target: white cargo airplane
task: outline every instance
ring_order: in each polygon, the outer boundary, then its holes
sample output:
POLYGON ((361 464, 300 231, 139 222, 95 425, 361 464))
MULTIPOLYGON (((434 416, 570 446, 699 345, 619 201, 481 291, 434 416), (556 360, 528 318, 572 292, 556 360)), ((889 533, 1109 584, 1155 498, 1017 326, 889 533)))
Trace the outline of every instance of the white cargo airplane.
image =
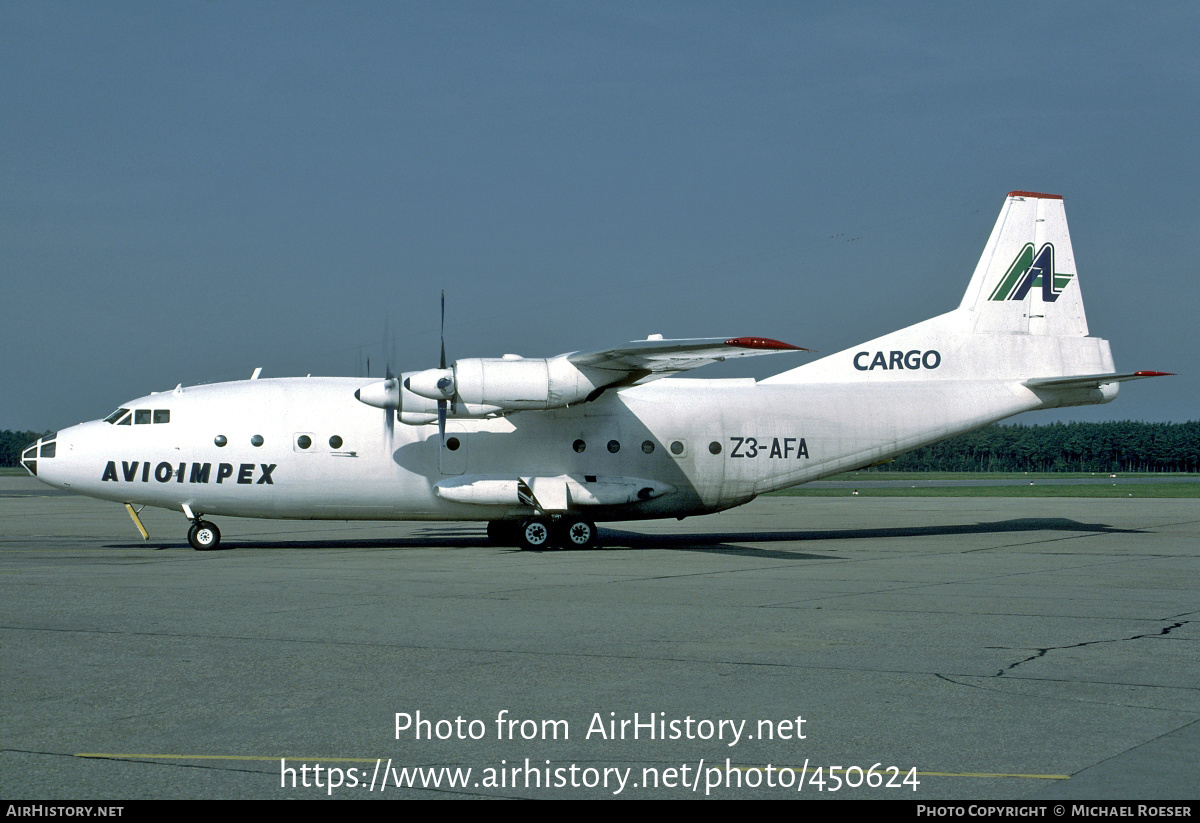
POLYGON ((489 538, 527 548, 596 546, 596 522, 707 514, 738 506, 761 494, 869 465, 1028 410, 1110 402, 1121 382, 1162 372, 1116 373, 1108 341, 1089 336, 1061 195, 1010 192, 960 305, 950 312, 765 379, 661 379, 722 359, 799 350, 796 346, 756 337, 663 340, 659 335, 607 351, 568 353, 549 358, 462 359, 440 367, 376 381, 352 378, 257 379, 183 388, 135 399, 102 420, 84 423, 40 439, 21 456, 27 470, 51 486, 124 504, 144 535, 135 505, 181 510, 191 523, 187 539, 197 551, 217 548, 221 535, 207 515, 292 519, 488 521, 489 538))

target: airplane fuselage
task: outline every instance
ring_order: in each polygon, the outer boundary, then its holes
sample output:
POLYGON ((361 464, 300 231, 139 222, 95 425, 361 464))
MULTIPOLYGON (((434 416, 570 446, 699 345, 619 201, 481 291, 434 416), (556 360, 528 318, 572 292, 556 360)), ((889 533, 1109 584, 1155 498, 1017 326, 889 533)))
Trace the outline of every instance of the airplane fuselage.
POLYGON ((773 384, 746 379, 714 380, 675 378, 615 391, 575 407, 486 419, 449 420, 443 445, 436 424, 406 426, 353 399, 362 379, 309 377, 239 381, 153 394, 125 404, 132 419, 138 411, 161 412, 169 422, 115 424, 96 420, 58 432, 55 458, 39 460, 39 479, 72 491, 119 502, 222 515, 299 519, 491 520, 523 517, 529 510, 514 498, 511 505, 460 502, 439 494, 438 485, 504 478, 567 478, 582 486, 615 478, 651 481, 670 489, 650 499, 588 506, 589 517, 597 521, 688 516, 719 511, 748 502, 757 495, 860 467, 1040 405, 1032 391, 1014 391, 1011 380, 892 382, 885 403, 880 403, 880 382, 773 384))
POLYGON ((129 505, 135 524, 145 531, 132 506, 148 505, 180 510, 193 522, 188 540, 198 549, 216 547, 220 531, 201 515, 303 519, 484 520, 500 542, 518 532, 521 546, 535 549, 556 540, 579 547, 596 545, 596 521, 693 516, 727 509, 769 492, 886 460, 907 451, 1026 411, 1111 401, 1122 381, 1157 376, 1157 372, 1116 373, 1108 341, 1089 335, 1061 196, 1017 191, 1009 194, 959 308, 762 380, 678 378, 672 375, 732 357, 801 351, 793 345, 761 337, 664 339, 659 335, 598 352, 573 352, 549 358, 473 358, 379 381, 327 377, 259 379, 184 388, 136 399, 106 419, 71 427, 24 450, 22 463, 50 485, 129 505))

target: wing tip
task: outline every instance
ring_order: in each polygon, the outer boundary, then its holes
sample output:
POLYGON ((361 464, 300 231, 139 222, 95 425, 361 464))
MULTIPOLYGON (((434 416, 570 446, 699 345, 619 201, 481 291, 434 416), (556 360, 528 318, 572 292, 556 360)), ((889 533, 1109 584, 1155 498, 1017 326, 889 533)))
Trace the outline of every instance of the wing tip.
POLYGON ((742 348, 781 351, 810 351, 812 350, 769 338, 750 336, 744 337, 729 338, 724 341, 726 345, 742 348))
POLYGON ((1146 370, 1139 370, 1134 373, 1135 376, 1140 377, 1174 376, 1175 373, 1146 370))

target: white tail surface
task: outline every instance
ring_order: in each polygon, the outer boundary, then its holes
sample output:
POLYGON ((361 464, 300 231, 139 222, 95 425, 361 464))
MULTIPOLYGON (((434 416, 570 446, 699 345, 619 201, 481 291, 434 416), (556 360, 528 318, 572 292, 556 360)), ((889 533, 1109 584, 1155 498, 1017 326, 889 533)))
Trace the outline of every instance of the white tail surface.
POLYGON ((826 357, 763 381, 768 383, 859 382, 881 383, 938 380, 1009 380, 1112 373, 1113 363, 1108 341, 1089 336, 1062 196, 1017 191, 1009 193, 958 309, 826 357))
POLYGON ((1064 337, 1086 337, 1088 332, 1062 196, 1016 191, 1009 193, 960 306, 969 316, 968 325, 975 332, 1045 335, 1064 337))

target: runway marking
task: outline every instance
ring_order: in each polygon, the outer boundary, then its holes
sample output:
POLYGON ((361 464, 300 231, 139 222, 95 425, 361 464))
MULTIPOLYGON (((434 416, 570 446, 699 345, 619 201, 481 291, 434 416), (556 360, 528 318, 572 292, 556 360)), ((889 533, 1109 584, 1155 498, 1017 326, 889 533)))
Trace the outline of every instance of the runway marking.
MULTIPOLYGON (((377 763, 379 758, 323 757, 224 755, 177 754, 93 753, 75 753, 75 757, 86 758, 177 760, 211 760, 275 762, 285 760, 316 762, 377 763)), ((1001 778, 1034 779, 1069 780, 1072 776, 1063 774, 989 773, 969 772, 917 771, 917 776, 930 777, 1001 778)), ((741 771, 766 768, 761 766, 739 766, 731 768, 741 771)), ((846 772, 847 768, 825 768, 827 772, 846 772)), ((798 773, 805 770, 801 767, 796 767, 792 770, 798 773)), ((817 773, 818 769, 809 768, 807 772, 817 773)))
POLYGON ((317 757, 305 757, 291 756, 285 757, 271 756, 223 755, 174 754, 103 753, 76 753, 72 756, 83 758, 182 760, 216 760, 239 761, 266 761, 273 762, 285 760, 329 762, 376 763, 379 758, 317 757))

